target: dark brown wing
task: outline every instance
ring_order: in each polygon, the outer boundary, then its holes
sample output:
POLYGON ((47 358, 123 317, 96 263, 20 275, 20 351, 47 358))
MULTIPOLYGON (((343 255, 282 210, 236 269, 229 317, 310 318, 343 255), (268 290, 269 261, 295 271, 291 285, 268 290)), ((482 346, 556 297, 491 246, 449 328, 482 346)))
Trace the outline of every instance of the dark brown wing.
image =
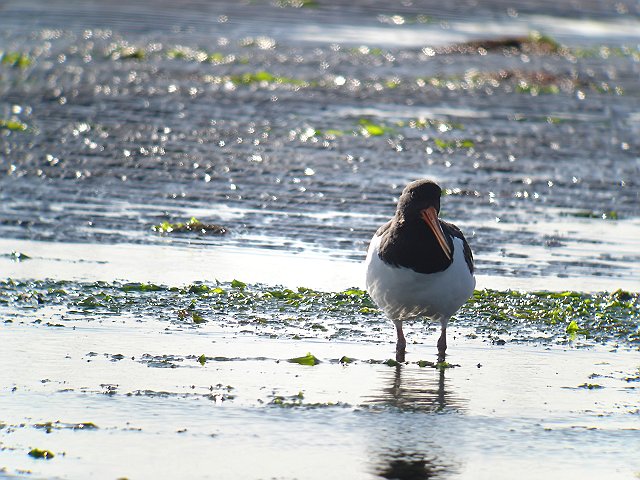
POLYGON ((459 228, 453 224, 440 220, 442 227, 444 232, 450 235, 461 239, 463 243, 464 249, 464 254, 465 260, 471 273, 474 274, 474 266, 473 255, 470 247, 463 234, 459 228))
POLYGON ((379 227, 375 234, 378 236, 382 236, 391 226, 392 221, 388 221, 388 222, 379 227))

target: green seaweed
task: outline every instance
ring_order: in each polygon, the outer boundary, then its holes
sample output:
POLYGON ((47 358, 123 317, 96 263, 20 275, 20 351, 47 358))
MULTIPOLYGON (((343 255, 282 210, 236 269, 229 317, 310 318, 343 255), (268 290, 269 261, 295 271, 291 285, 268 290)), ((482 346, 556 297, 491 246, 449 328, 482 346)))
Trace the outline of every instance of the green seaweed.
POLYGON ((580 91, 584 92, 589 91, 604 94, 622 95, 624 93, 621 87, 604 82, 595 82, 589 76, 580 76, 576 77, 565 75, 558 75, 542 70, 538 71, 508 70, 482 72, 474 70, 470 70, 463 74, 449 75, 439 75, 428 77, 418 77, 413 81, 419 88, 427 88, 444 89, 452 91, 460 90, 464 91, 501 88, 506 92, 512 92, 534 96, 541 95, 554 95, 562 93, 570 93, 580 91))
MULTIPOLYGON (((393 337, 392 325, 363 290, 352 288, 337 292, 322 292, 302 287, 296 289, 250 284, 237 280, 227 283, 198 283, 177 287, 143 283, 101 282, 86 283, 48 280, 32 281, 0 280, 0 313, 5 321, 36 323, 43 326, 63 323, 67 328, 78 321, 102 321, 105 317, 126 319, 135 318, 139 321, 160 321, 186 328, 233 328, 241 331, 248 329, 258 335, 288 338, 370 339, 377 341, 387 336, 393 337), (58 322, 59 315, 64 315, 64 322, 58 322)), ((470 334, 490 339, 507 338, 509 342, 527 342, 592 344, 612 342, 640 349, 640 297, 638 293, 619 290, 612 292, 588 293, 571 291, 559 292, 535 292, 476 290, 471 298, 457 313, 451 321, 453 325, 470 329, 470 334)))
POLYGON ((604 387, 598 384, 585 383, 580 385, 577 387, 590 390, 599 389, 605 388, 604 387))
MULTIPOLYGON (((351 130, 347 129, 343 130, 333 128, 324 130, 317 129, 313 130, 314 135, 321 135, 327 137, 336 137, 359 134, 368 137, 378 137, 386 135, 392 135, 396 133, 396 129, 394 127, 418 129, 422 130, 428 128, 443 132, 459 129, 464 129, 463 124, 430 119, 421 118, 394 122, 393 127, 385 124, 379 122, 375 123, 369 118, 359 118, 356 128, 351 130)), ((453 141, 450 145, 459 148, 469 148, 473 147, 473 141, 468 139, 453 141)))
POLYGON ((418 360, 420 361, 415 362, 419 367, 423 368, 427 367, 437 369, 443 370, 453 368, 461 366, 457 364, 452 364, 445 361, 435 362, 428 361, 422 360, 418 360))
POLYGON ((91 422, 79 422, 81 423, 72 424, 72 429, 75 430, 95 430, 99 428, 95 423, 91 422))
POLYGON ((361 129, 361 133, 367 136, 381 136, 386 134, 392 132, 392 129, 383 125, 374 123, 368 119, 364 118, 359 120, 359 124, 361 129))
POLYGON ((566 328, 566 332, 570 334, 571 334, 575 333, 579 331, 579 327, 575 320, 572 320, 568 325, 566 328))
POLYGON ((632 301, 634 300, 634 296, 635 295, 630 292, 620 289, 618 289, 610 294, 610 297, 613 302, 627 302, 632 301))
POLYGON ((276 0, 276 6, 283 8, 315 8, 319 7, 319 3, 315 0, 276 0))
POLYGON ((464 130, 464 125, 460 123, 437 120, 420 117, 421 118, 412 119, 406 122, 402 121, 396 122, 397 126, 402 127, 407 126, 411 128, 422 130, 427 128, 436 130, 440 132, 445 132, 453 130, 464 130))
POLYGON ((269 404, 275 406, 283 408, 299 408, 314 409, 341 406, 348 406, 341 402, 333 403, 335 402, 330 402, 308 403, 304 402, 304 395, 302 391, 297 394, 286 397, 281 395, 275 395, 269 404))
POLYGON ((203 49, 198 49, 182 46, 176 46, 166 50, 165 53, 166 57, 170 59, 187 60, 185 61, 207 62, 215 64, 224 64, 233 62, 235 59, 235 55, 226 55, 221 52, 209 52, 203 49))
POLYGON ((533 31, 529 33, 529 41, 539 46, 544 46, 548 47, 551 52, 557 52, 560 50, 561 46, 557 41, 548 35, 542 33, 538 31, 533 31))
POLYGON ((445 150, 457 148, 459 149, 464 148, 469 149, 474 147, 475 143, 473 140, 469 139, 445 140, 437 138, 434 138, 434 142, 437 148, 441 150, 445 150))
POLYGON ((68 423, 63 423, 61 421, 37 423, 33 425, 34 428, 41 429, 45 431, 46 433, 50 433, 54 430, 58 430, 67 429, 76 431, 83 430, 97 430, 99 427, 92 422, 68 423))
POLYGON ((95 296, 90 295, 78 301, 77 300, 76 305, 85 309, 92 309, 104 307, 107 305, 102 301, 95 296))
POLYGON ((23 253, 17 251, 13 251, 10 255, 11 259, 15 261, 16 262, 20 262, 26 260, 31 259, 31 257, 23 253))
POLYGON ((627 382, 640 382, 640 366, 636 371, 634 375, 632 376, 625 377, 624 380, 627 382))
POLYGON ((350 288, 348 289, 343 291, 342 293, 343 295, 352 296, 363 297, 367 295, 368 295, 366 291, 361 289, 354 288, 350 288))
POLYGON ((457 364, 452 364, 445 361, 441 361, 436 363, 435 367, 441 370, 453 368, 461 366, 457 364))
POLYGON ((515 92, 520 93, 529 94, 533 96, 536 96, 540 94, 549 95, 555 95, 560 94, 561 90, 559 86, 555 84, 547 85, 541 85, 531 84, 524 82, 520 82, 516 87, 515 92))
POLYGON ((55 456, 51 451, 37 448, 34 448, 28 452, 28 455, 34 458, 39 459, 46 459, 48 460, 54 458, 55 456))
POLYGON ((182 223, 172 223, 165 221, 158 225, 153 225, 151 228, 152 231, 163 234, 193 232, 203 234, 215 234, 215 235, 228 233, 225 227, 215 224, 208 224, 201 222, 194 217, 193 217, 186 222, 182 223))
POLYGON ((113 44, 105 51, 106 57, 110 58, 114 60, 134 60, 141 61, 146 59, 147 53, 145 49, 141 47, 136 47, 129 45, 125 43, 116 43, 118 44, 113 44))
POLYGON ((124 284, 121 288, 122 291, 129 292, 134 292, 132 291, 141 292, 150 292, 159 291, 164 288, 156 284, 148 283, 137 283, 133 282, 135 283, 130 283, 124 284))
POLYGON ((304 86, 309 85, 309 82, 299 79, 275 75, 266 71, 260 71, 256 72, 249 72, 238 75, 233 75, 229 77, 229 80, 236 85, 249 85, 257 83, 260 84, 284 84, 296 86, 304 86))
POLYGON ((357 47, 353 47, 349 49, 349 53, 356 55, 379 56, 383 56, 384 52, 381 48, 377 47, 369 47, 364 45, 357 47))
POLYGON ((215 290, 208 286, 204 284, 193 284, 184 290, 189 293, 191 293, 204 294, 212 292, 215 290))
MULTIPOLYGON (((480 290, 474 292, 472 299, 457 313, 458 318, 475 311, 481 325, 476 329, 480 332, 494 331, 500 333, 512 330, 517 327, 519 335, 526 337, 526 331, 535 330, 566 337, 567 327, 573 320, 578 328, 574 333, 579 333, 592 340, 601 342, 615 338, 640 345, 640 326, 638 322, 640 315, 640 306, 637 293, 619 292, 614 299, 609 293, 590 294, 575 292, 531 292, 525 293, 514 291, 500 292, 492 290, 480 290)), ((569 330, 574 330, 573 325, 569 330)))
POLYGON ((568 212, 561 212, 560 216, 570 216, 580 218, 607 219, 605 220, 617 220, 620 218, 618 212, 613 210, 600 212, 596 211, 584 210, 568 212))
POLYGON ((546 119, 547 123, 551 124, 552 125, 557 125, 561 123, 565 122, 565 120, 561 118, 552 116, 547 116, 546 119))
POLYGON ((616 57, 620 58, 631 57, 636 61, 640 61, 640 48, 633 45, 613 46, 604 44, 586 48, 580 47, 568 49, 567 56, 572 56, 578 58, 592 58, 599 57, 605 59, 612 57, 616 57))
POLYGON ((206 322, 207 320, 195 311, 196 305, 196 300, 193 298, 190 304, 187 308, 180 309, 176 312, 177 314, 177 318, 181 321, 188 320, 192 320, 193 324, 198 325, 206 322))
POLYGON ((8 51, 4 52, 0 52, 0 64, 5 65, 16 68, 25 68, 29 66, 33 63, 32 57, 27 54, 22 52, 12 51, 8 51))
POLYGON ((317 130, 317 131, 319 135, 332 136, 338 137, 346 134, 346 132, 341 130, 333 129, 328 129, 323 131, 317 130))
POLYGON ((22 122, 18 120, 6 120, 0 119, 0 130, 3 129, 11 131, 20 132, 28 130, 28 126, 22 122))
POLYGON ((290 363, 296 363, 302 365, 310 366, 314 366, 320 363, 320 361, 314 356, 310 353, 306 353, 308 354, 306 356, 293 358, 286 360, 290 363))
POLYGON ((398 15, 400 14, 390 15, 381 14, 377 16, 380 23, 392 25, 405 25, 426 24, 438 22, 439 20, 432 16, 424 14, 410 15, 398 15))

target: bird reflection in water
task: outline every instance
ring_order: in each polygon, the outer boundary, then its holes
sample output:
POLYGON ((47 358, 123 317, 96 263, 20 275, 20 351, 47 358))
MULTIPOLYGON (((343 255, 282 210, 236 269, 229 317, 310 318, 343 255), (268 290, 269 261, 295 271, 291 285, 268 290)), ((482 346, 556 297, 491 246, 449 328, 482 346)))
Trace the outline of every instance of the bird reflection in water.
POLYGON ((462 408, 462 402, 451 393, 446 390, 445 379, 446 369, 437 369, 435 372, 428 368, 417 370, 400 366, 396 366, 392 376, 389 380, 391 386, 384 389, 378 397, 373 397, 369 401, 372 405, 396 407, 402 410, 421 411, 432 413, 447 410, 458 410, 462 408), (437 376, 433 377, 434 372, 437 376))
POLYGON ((399 480, 410 480, 433 479, 440 478, 448 471, 448 467, 442 465, 438 465, 436 457, 431 458, 427 458, 420 454, 409 455, 401 451, 401 457, 395 458, 392 457, 388 459, 388 463, 382 467, 377 473, 381 478, 399 480))
POLYGON ((370 398, 367 403, 373 407, 391 407, 382 411, 377 425, 382 437, 373 447, 375 451, 374 472, 381 479, 414 480, 444 478, 457 472, 459 463, 455 460, 453 452, 444 450, 442 445, 438 440, 438 431, 446 425, 440 414, 455 414, 464 408, 463 401, 446 388, 446 370, 415 369, 404 366, 397 366, 386 379, 389 386, 383 389, 378 396, 370 398), (406 416, 413 415, 413 419, 406 416))

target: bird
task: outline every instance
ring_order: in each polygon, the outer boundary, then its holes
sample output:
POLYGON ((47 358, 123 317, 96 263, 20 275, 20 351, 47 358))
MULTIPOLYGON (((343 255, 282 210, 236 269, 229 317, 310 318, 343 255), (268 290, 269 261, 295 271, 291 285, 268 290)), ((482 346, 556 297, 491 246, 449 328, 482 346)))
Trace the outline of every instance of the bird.
POLYGON ((420 179, 407 184, 399 198, 394 217, 377 229, 370 243, 365 261, 366 275, 366 288, 373 301, 395 325, 397 337, 396 350, 396 361, 405 362, 406 341, 403 331, 403 321, 424 317, 441 323, 441 334, 437 343, 439 362, 443 362, 446 354, 446 329, 450 318, 472 295, 476 284, 472 251, 463 234, 458 227, 439 218, 442 191, 439 185, 428 179, 420 179))

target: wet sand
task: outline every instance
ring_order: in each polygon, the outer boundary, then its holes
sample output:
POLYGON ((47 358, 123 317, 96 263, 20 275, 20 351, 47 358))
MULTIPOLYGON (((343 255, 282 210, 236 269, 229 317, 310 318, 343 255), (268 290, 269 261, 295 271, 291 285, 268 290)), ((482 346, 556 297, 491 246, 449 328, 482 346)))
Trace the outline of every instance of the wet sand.
MULTIPOLYGON (((11 473, 29 469, 29 478, 147 478, 345 478, 507 478, 515 471, 525 478, 607 477, 626 478, 637 469, 638 432, 637 387, 626 380, 637 363, 637 352, 542 347, 534 345, 491 346, 464 338, 464 330, 453 328, 449 360, 461 366, 444 370, 421 368, 415 364, 394 367, 366 362, 392 356, 393 343, 264 340, 247 335, 164 331, 150 326, 122 326, 109 322, 102 325, 87 324, 43 334, 42 328, 26 325, 0 329, 3 344, 11 343, 21 347, 2 352, 4 390, 1 464, 11 473), (287 363, 285 359, 303 355, 309 350, 323 362, 313 367, 287 363), (56 456, 51 461, 30 459, 25 453, 34 446, 52 451, 56 456), (359 359, 347 366, 337 363, 343 355, 359 359), (203 366, 196 360, 201 353, 210 358, 203 366), (587 389, 584 384, 599 384, 599 388, 587 389), (23 348, 36 341, 38 349, 23 348), (85 422, 96 426, 87 428, 76 425, 85 422)), ((407 361, 435 358, 436 333, 423 339, 431 344, 410 345, 407 361)))

